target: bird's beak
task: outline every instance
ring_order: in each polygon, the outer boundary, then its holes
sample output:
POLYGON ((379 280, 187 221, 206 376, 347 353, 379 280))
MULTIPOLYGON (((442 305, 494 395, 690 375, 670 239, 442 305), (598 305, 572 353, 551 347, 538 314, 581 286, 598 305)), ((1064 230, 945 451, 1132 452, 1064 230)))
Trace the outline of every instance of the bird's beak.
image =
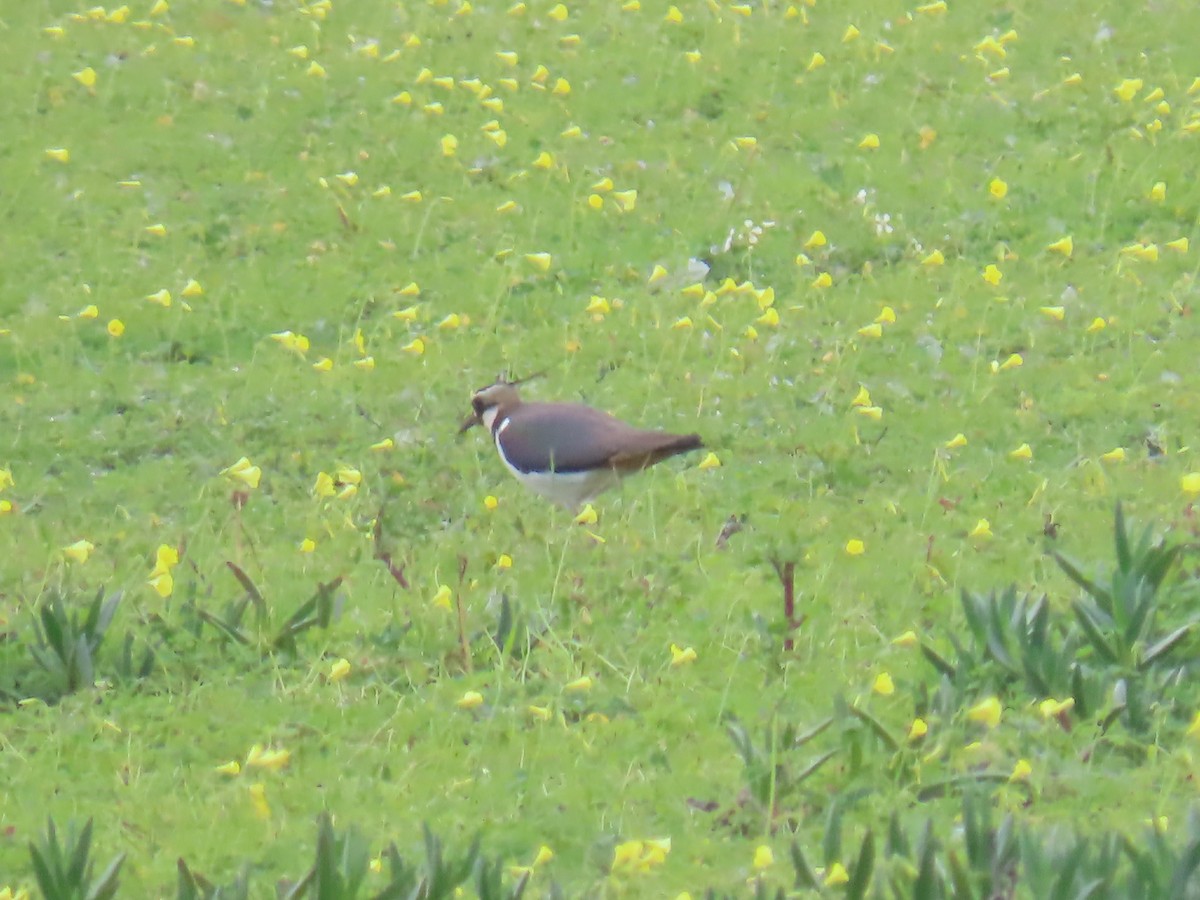
POLYGON ((459 428, 457 433, 460 435, 464 433, 474 426, 482 424, 482 421, 478 415, 473 413, 463 421, 459 428))

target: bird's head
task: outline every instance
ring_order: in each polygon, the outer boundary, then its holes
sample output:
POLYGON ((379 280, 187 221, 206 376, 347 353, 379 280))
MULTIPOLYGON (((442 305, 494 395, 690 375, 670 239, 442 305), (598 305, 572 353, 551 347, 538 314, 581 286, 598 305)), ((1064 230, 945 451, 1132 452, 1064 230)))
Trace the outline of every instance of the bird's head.
POLYGON ((477 425, 483 425, 489 428, 496 415, 502 410, 511 409, 521 403, 518 386, 543 374, 537 373, 525 378, 511 381, 502 376, 495 382, 476 391, 471 398, 472 413, 464 420, 459 429, 460 434, 477 425))

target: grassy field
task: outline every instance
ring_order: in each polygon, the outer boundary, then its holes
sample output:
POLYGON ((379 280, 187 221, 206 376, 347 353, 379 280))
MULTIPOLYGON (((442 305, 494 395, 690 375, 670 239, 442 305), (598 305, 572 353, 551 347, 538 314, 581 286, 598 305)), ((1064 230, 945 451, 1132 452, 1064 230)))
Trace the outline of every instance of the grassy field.
MULTIPOLYGON (((1032 855, 991 869, 964 848, 964 803, 1014 821, 1028 849, 1129 838, 1108 885, 1196 845, 1197 643, 1191 556, 1158 583, 1153 555, 1114 548, 1114 507, 1175 543, 1195 538, 1200 404, 1196 328, 1200 45, 1191 3, 773 2, 294 2, 147 1, 109 10, 34 0, 1 11, 0 286, 0 888, 35 890, 28 844, 92 818, 97 872, 120 852, 123 897, 172 894, 178 858, 219 885, 242 875, 256 898, 312 866, 319 812, 361 835, 375 864, 392 841, 407 860, 424 860, 422 824, 460 856, 478 833, 482 855, 539 894, 556 882, 567 896, 670 896, 816 885, 834 895, 858 889, 867 829, 876 837, 872 890, 917 883, 917 852, 895 837, 932 824, 942 878, 970 856, 969 884, 1016 881, 1018 896, 1042 896, 1032 855), (527 397, 588 402, 635 423, 703 434, 706 452, 665 463, 595 502, 596 521, 582 524, 519 487, 480 431, 454 436, 475 387, 541 370, 527 397), (106 630, 84 620, 96 593, 120 596, 106 630), (1056 550, 1107 586, 1084 592, 1054 560, 1056 550), (785 581, 794 586, 795 621, 784 618, 785 581)), ((366 875, 372 891, 387 884, 387 860, 366 875)))

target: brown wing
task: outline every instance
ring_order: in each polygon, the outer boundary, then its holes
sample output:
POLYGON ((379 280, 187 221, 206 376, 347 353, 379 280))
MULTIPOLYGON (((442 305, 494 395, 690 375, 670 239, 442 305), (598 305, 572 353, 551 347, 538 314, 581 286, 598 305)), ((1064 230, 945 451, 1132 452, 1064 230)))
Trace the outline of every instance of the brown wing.
POLYGON ((647 467, 670 456, 703 446, 698 435, 681 435, 638 429, 596 409, 576 404, 522 404, 514 413, 500 435, 508 462, 523 472, 553 471, 567 473, 609 467, 630 471, 647 467))

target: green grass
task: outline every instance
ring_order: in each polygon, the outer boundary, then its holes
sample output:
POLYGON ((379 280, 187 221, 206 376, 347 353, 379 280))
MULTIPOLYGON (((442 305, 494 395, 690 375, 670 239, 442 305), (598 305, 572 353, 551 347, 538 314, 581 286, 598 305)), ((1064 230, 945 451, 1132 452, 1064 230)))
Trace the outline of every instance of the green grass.
POLYGON ((1078 716, 1069 732, 1042 720, 1032 691, 981 675, 938 712, 936 672, 916 649, 891 643, 909 629, 945 654, 965 632, 958 593, 1016 586, 1047 597, 1065 629, 1077 591, 1046 551, 1059 548, 1091 572, 1111 562, 1114 501, 1137 521, 1195 537, 1195 515, 1181 479, 1196 470, 1196 252, 1200 105, 1189 5, 951 4, 944 14, 893 3, 681 3, 677 25, 655 3, 571 3, 563 22, 540 0, 516 15, 505 4, 411 3, 176 3, 159 16, 140 3, 123 23, 101 21, 68 4, 38 0, 3 12, 0 274, 0 467, 12 473, 0 526, 1 870, 13 888, 34 886, 27 848, 46 822, 94 819, 96 856, 127 855, 121 882, 132 897, 168 891, 178 858, 220 882, 250 863, 259 895, 310 866, 318 812, 414 853, 425 822, 454 849, 479 832, 489 857, 526 865, 544 843, 556 854, 533 881, 649 896, 743 889, 759 845, 776 851, 765 884, 789 885, 792 832, 818 867, 834 864, 819 851, 831 809, 855 832, 897 813, 952 823, 961 791, 922 799, 924 784, 1031 763, 1028 784, 984 784, 994 806, 1031 828, 1143 834, 1143 819, 1166 815, 1173 839, 1193 801, 1196 689, 1185 681, 1164 695, 1145 730, 1078 716), (589 530, 520 489, 478 432, 454 438, 472 390, 503 372, 544 370, 528 397, 587 401, 633 422, 702 434, 722 466, 675 459, 604 496, 589 530), (125 593, 96 664, 97 687, 65 695, 31 656, 41 609, 57 594, 82 609, 100 588, 125 593), (726 731, 732 715, 754 736, 836 720, 812 745, 782 749, 778 787, 826 750, 832 759, 767 813, 726 731), (340 578, 338 617, 284 647, 270 640, 319 585, 340 578), (266 602, 245 612, 243 646, 201 621, 244 596, 226 562, 243 568, 266 602), (671 853, 647 874, 608 875, 615 844, 669 836, 671 853), (258 744, 291 752, 287 767, 232 776, 215 770, 258 744), (794 561, 799 629, 787 631, 773 560, 794 561), (532 647, 506 654, 492 643, 504 598, 532 647), (149 677, 122 676, 117 658, 125 636, 156 654, 149 677), (361 471, 354 497, 314 498, 318 472, 361 471), (263 474, 240 510, 226 468, 245 455, 263 474), (169 598, 147 586, 161 544, 179 550, 169 598), (1006 711, 994 730, 971 722, 965 710, 998 692, 1006 711), (461 604, 470 654, 463 656, 456 616, 431 603, 443 584, 461 604), (751 289, 720 291, 724 279, 774 291, 775 326, 751 289), (867 711, 900 742, 891 747, 845 707, 867 711), (303 355, 270 338, 287 330, 309 339, 303 355), (715 541, 731 514, 746 521, 723 549, 715 541), (695 648, 696 662, 673 668, 670 645, 695 648), (752 247, 741 237, 746 222, 773 222, 752 247), (80 539, 95 545, 85 564, 62 552, 80 539), (931 731, 915 748, 905 738, 917 715, 931 731), (381 549, 403 568, 406 590, 376 557, 381 549), (596 184, 638 193, 630 210, 596 184), (252 783, 265 784, 268 815, 250 801, 252 783), (455 705, 470 690, 484 697, 477 710, 455 705), (91 90, 71 77, 88 66, 97 74, 91 90), (1113 88, 1142 79, 1128 103, 1113 88), (1046 248, 1070 235, 1071 257, 1046 248), (885 672, 896 693, 872 693, 885 672))

